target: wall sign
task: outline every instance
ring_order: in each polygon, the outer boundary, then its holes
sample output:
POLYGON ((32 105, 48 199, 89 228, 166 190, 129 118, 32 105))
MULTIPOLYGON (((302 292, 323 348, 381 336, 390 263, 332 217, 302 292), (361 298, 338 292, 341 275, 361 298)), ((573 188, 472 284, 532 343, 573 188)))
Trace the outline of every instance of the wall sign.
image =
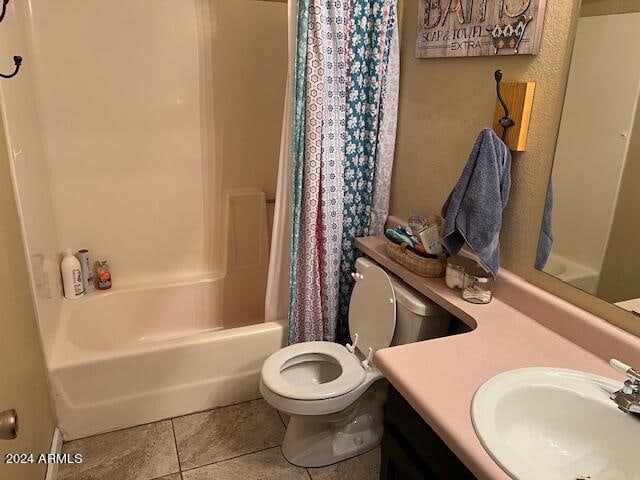
POLYGON ((539 52, 546 0, 418 0, 418 29, 416 51, 416 58, 459 57, 505 55, 535 55, 539 52))

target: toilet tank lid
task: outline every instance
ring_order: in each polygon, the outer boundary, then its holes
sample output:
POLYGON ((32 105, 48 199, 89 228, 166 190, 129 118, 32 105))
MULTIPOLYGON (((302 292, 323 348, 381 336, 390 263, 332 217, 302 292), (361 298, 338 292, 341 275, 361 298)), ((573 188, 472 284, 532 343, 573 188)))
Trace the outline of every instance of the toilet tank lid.
POLYGON ((418 315, 426 317, 438 317, 450 314, 438 305, 412 288, 397 277, 392 274, 388 273, 390 279, 395 292, 397 302, 411 312, 418 315))

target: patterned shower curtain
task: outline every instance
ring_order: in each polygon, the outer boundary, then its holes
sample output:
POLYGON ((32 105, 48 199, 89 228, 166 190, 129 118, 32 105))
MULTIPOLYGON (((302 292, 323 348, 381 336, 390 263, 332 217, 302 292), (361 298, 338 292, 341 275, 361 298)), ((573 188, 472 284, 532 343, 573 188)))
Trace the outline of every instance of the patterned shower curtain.
POLYGON ((356 254, 354 246, 356 236, 381 233, 387 213, 391 170, 393 160, 398 99, 399 53, 396 0, 298 0, 297 51, 295 62, 292 144, 293 188, 289 323, 289 343, 315 340, 348 341, 347 313, 353 283, 352 274, 356 254))

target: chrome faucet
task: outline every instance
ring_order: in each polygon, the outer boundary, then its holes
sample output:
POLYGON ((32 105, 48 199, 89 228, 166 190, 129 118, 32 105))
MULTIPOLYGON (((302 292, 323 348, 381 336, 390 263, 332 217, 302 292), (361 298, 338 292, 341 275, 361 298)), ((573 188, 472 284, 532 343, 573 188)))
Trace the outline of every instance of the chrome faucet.
POLYGON ((615 359, 611 359, 610 364, 613 368, 627 376, 627 379, 624 383, 623 388, 611 394, 610 398, 615 402, 619 409, 625 413, 631 413, 640 415, 640 371, 615 359))

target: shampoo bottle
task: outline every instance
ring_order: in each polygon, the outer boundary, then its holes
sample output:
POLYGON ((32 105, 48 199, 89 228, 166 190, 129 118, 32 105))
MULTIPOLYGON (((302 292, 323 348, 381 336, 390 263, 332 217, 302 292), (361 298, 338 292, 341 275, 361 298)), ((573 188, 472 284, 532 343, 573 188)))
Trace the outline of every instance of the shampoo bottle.
POLYGON ((86 249, 82 249, 77 252, 77 257, 80 262, 83 280, 83 288, 85 293, 89 294, 95 290, 93 270, 93 266, 90 259, 89 251, 86 249))
POLYGON ((71 248, 64 251, 64 257, 61 264, 61 269, 64 293, 65 298, 72 300, 82 297, 84 294, 84 289, 80 262, 72 253, 71 248))

